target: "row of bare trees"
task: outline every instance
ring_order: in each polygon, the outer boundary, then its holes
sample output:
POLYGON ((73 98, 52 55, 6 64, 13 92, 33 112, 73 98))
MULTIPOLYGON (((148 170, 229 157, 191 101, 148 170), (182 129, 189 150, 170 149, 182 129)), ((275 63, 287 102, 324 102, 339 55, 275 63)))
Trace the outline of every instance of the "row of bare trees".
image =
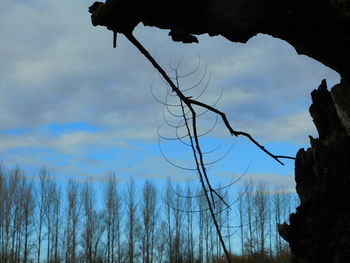
MULTIPOLYGON (((147 181, 140 187, 131 179, 126 185, 119 183, 116 176, 111 174, 101 188, 88 181, 81 183, 71 180, 67 183, 58 184, 44 167, 37 176, 28 176, 19 168, 8 170, 2 167, 0 173, 0 262, 9 263, 47 263, 75 263, 82 262, 93 263, 97 262, 116 263, 126 262, 135 263, 175 262, 173 263, 219 262, 223 254, 203 193, 190 186, 182 187, 168 181, 161 191, 154 183, 147 181), (102 191, 102 197, 97 199, 97 190, 102 191)), ((248 257, 256 254, 263 255, 270 260, 265 262, 276 262, 277 257, 288 252, 287 246, 277 233, 276 225, 286 220, 297 204, 295 195, 279 191, 271 192, 263 182, 256 184, 246 181, 239 191, 230 191, 222 187, 217 190, 229 205, 228 207, 218 200, 214 200, 217 219, 230 253, 248 257)))

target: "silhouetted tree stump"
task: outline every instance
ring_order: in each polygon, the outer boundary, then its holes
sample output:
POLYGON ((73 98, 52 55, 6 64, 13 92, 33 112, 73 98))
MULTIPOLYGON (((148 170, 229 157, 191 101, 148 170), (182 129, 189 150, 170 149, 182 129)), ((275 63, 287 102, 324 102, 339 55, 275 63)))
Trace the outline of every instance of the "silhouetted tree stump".
POLYGON ((293 263, 336 262, 350 262, 350 150, 349 121, 348 117, 350 113, 349 109, 343 102, 350 102, 348 94, 349 89, 345 86, 345 92, 341 91, 344 87, 343 83, 335 86, 330 93, 324 80, 317 90, 312 91, 312 103, 310 111, 319 134, 319 139, 310 138, 311 147, 306 150, 302 149, 298 151, 295 166, 296 189, 301 201, 296 213, 290 216, 290 225, 285 224, 281 226, 279 230, 283 237, 289 242, 293 256, 293 263), (344 100, 347 95, 349 100, 344 100))

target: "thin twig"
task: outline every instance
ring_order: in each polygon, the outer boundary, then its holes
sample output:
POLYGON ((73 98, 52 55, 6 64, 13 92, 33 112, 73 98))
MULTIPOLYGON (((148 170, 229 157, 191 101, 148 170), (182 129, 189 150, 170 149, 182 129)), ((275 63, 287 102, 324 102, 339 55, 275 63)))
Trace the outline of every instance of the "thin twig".
POLYGON ((156 69, 170 86, 173 92, 177 93, 176 94, 185 105, 190 108, 192 105, 196 105, 205 108, 214 113, 220 115, 226 127, 229 131, 231 135, 238 136, 243 136, 247 138, 259 148, 268 155, 282 165, 285 164, 278 159, 295 159, 294 157, 275 155, 273 154, 257 141, 248 133, 234 130, 227 119, 226 114, 211 106, 201 102, 185 96, 177 86, 173 82, 163 69, 154 59, 149 53, 134 36, 130 33, 125 33, 126 38, 134 45, 138 48, 141 53, 147 58, 156 69))

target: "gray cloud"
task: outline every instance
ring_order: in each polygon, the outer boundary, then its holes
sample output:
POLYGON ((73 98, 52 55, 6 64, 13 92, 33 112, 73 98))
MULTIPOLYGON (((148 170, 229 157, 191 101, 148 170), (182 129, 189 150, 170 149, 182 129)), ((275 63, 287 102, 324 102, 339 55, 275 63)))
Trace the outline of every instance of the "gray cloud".
POLYGON ((294 176, 285 176, 277 174, 248 174, 247 177, 251 179, 255 185, 262 181, 266 183, 270 190, 278 192, 279 191, 287 192, 292 193, 296 193, 295 188, 295 181, 293 177, 294 176))
MULTIPOLYGON (((98 125, 116 126, 127 125, 131 128, 141 119, 140 127, 144 127, 144 120, 151 120, 160 108, 150 96, 150 87, 152 80, 159 78, 150 65, 121 36, 119 46, 115 51, 110 46, 111 35, 102 28, 92 28, 83 1, 78 1, 68 8, 64 8, 67 3, 54 1, 50 5, 33 1, 37 4, 13 4, 3 18, 1 31, 5 37, 7 45, 1 47, 2 51, 9 55, 1 62, 1 69, 6 69, 1 84, 3 93, 1 101, 5 110, 0 116, 3 128, 34 127, 53 122, 62 123, 80 121, 84 121, 98 125), (14 34, 27 26, 30 30, 24 30, 24 34, 14 34)), ((293 103, 297 105, 316 84, 307 85, 318 77, 318 81, 327 70, 301 56, 296 56, 294 50, 289 46, 266 36, 253 39, 246 45, 228 43, 223 38, 210 39, 203 36, 199 45, 186 45, 171 43, 165 31, 139 28, 136 33, 165 66, 171 57, 177 58, 186 51, 192 59, 186 61, 188 65, 196 64, 197 57, 191 54, 200 54, 211 69, 214 88, 209 89, 209 95, 215 96, 219 87, 225 86, 223 105, 229 105, 225 109, 243 112, 242 116, 253 118, 261 116, 273 117, 283 106, 292 107, 293 103), (312 81, 306 81, 308 76, 313 76, 312 81), (218 45, 224 48, 217 49, 218 45)))
MULTIPOLYGON (((104 147, 106 145, 120 146, 121 141, 129 139, 152 141, 156 136, 156 127, 162 123, 161 105, 154 101, 150 92, 151 83, 155 80, 155 91, 160 97, 164 96, 164 85, 153 68, 123 36, 118 37, 118 49, 112 49, 112 34, 103 28, 92 28, 87 10, 89 3, 83 0, 71 1, 61 1, 55 0, 48 2, 35 0, 6 2, 2 6, 2 15, 0 19, 0 31, 2 38, 0 45, 0 87, 1 91, 0 102, 2 109, 0 113, 1 131, 24 128, 29 129, 29 133, 18 135, 2 134, 0 138, 0 149, 5 152, 9 150, 34 147, 44 147, 65 154, 84 154, 84 146, 104 147), (55 137, 48 133, 40 133, 40 128, 53 123, 63 124, 74 122, 84 122, 103 128, 98 132, 73 132, 55 137)), ((183 54, 184 58, 179 71, 185 73, 195 68, 200 57, 201 66, 199 71, 183 81, 184 88, 199 80, 206 63, 211 72, 211 79, 208 89, 201 99, 212 104, 216 99, 222 87, 225 93, 217 106, 225 112, 237 129, 245 129, 264 139, 271 141, 293 141, 298 142, 314 131, 307 112, 310 91, 318 86, 322 78, 328 78, 332 84, 338 81, 339 76, 329 69, 305 56, 298 56, 293 48, 284 42, 265 35, 256 36, 246 44, 232 43, 220 37, 210 38, 205 35, 199 37, 201 43, 184 45, 180 43, 172 43, 167 31, 144 27, 140 24, 134 33, 166 69, 171 58, 174 65, 183 54)))

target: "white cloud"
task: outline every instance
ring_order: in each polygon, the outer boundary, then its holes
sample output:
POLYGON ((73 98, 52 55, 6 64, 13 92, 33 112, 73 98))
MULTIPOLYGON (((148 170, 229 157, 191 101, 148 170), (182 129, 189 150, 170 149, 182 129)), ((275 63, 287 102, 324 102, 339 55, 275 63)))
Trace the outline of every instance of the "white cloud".
POLYGON ((53 136, 49 134, 34 133, 27 133, 18 135, 10 134, 3 134, 0 138, 0 150, 3 151, 18 148, 16 149, 25 148, 38 148, 51 149, 59 152, 63 154, 80 154, 88 147, 106 147, 129 148, 127 141, 129 139, 150 140, 154 139, 153 134, 148 134, 141 132, 137 132, 131 133, 127 131, 114 132, 110 131, 97 132, 77 131, 68 133, 62 134, 58 136, 53 136))
MULTIPOLYGON (((0 113, 1 132, 10 129, 29 128, 29 133, 18 135, 2 134, 0 138, 0 149, 4 152, 14 149, 20 150, 32 147, 51 149, 58 154, 80 155, 89 146, 101 148, 108 146, 126 147, 125 140, 134 139, 150 142, 156 135, 156 129, 162 122, 161 106, 153 100, 150 92, 151 82, 155 79, 157 83, 156 89, 157 95, 163 94, 164 86, 153 68, 123 36, 118 37, 118 49, 112 49, 112 34, 103 27, 92 27, 87 9, 90 4, 83 0, 71 1, 54 0, 49 2, 34 0, 5 2, 2 6, 2 15, 0 19, 0 31, 2 38, 0 45, 0 87, 1 91, 0 102, 2 109, 0 113), (61 124, 83 122, 103 128, 101 132, 75 132, 54 136, 47 132, 41 132, 41 128, 54 123, 61 124)), ((338 75, 318 63, 304 56, 298 56, 293 48, 284 42, 265 35, 260 35, 243 44, 232 43, 220 37, 210 38, 205 35, 199 36, 200 43, 186 45, 179 43, 173 43, 165 31, 139 25, 134 33, 166 69, 170 59, 175 62, 185 53, 180 71, 185 73, 191 71, 197 64, 200 56, 201 67, 197 73, 182 82, 186 87, 199 80, 206 63, 211 71, 211 79, 208 90, 202 98, 205 102, 214 103, 222 86, 225 92, 217 107, 226 112, 234 127, 251 132, 257 136, 272 141, 299 141, 305 139, 308 133, 315 133, 307 112, 310 91, 318 86, 322 78, 329 78, 332 84, 337 81, 338 75)), ((45 157, 37 155, 36 160, 41 158, 45 163, 45 157)))
POLYGON ((296 193, 295 187, 296 185, 295 181, 294 176, 290 175, 290 176, 275 174, 261 174, 255 173, 257 174, 247 174, 245 178, 249 180, 250 178, 255 186, 259 184, 259 182, 265 182, 268 187, 270 191, 277 191, 275 192, 281 191, 289 193, 296 193))
POLYGON ((307 111, 297 112, 297 113, 284 116, 276 118, 272 118, 267 120, 258 120, 254 123, 245 123, 242 125, 244 130, 248 130, 252 134, 257 137, 259 137, 270 142, 289 142, 304 143, 308 141, 308 135, 313 135, 311 136, 317 137, 317 132, 311 118, 309 113, 307 111))

